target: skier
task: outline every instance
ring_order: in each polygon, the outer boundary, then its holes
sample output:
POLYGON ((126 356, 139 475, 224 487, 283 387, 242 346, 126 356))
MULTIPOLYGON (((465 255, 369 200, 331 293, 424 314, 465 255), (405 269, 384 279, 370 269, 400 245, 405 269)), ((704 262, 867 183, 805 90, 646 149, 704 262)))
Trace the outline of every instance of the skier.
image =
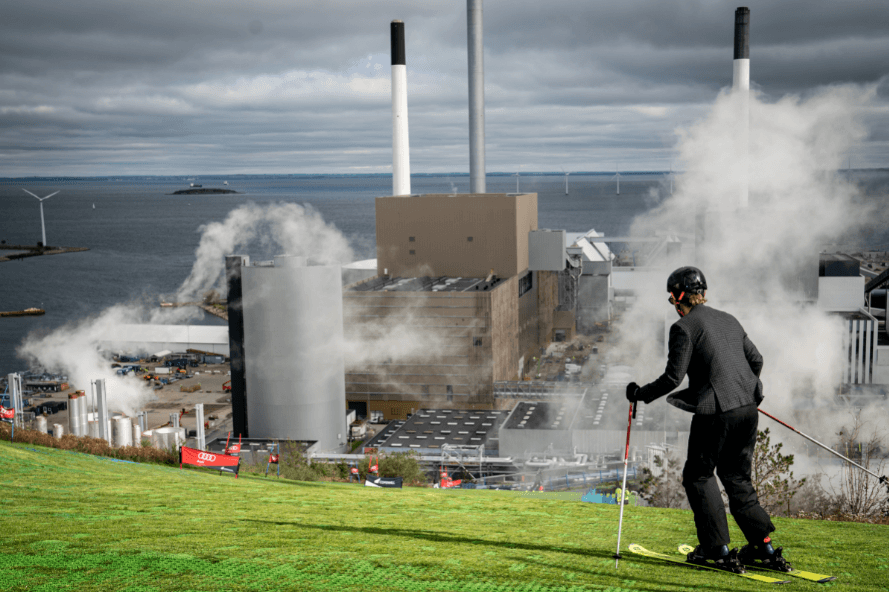
POLYGON ((707 285, 703 273, 695 267, 682 267, 673 272, 666 281, 670 301, 681 318, 670 327, 668 360, 665 372, 656 380, 641 387, 634 382, 627 385, 626 396, 629 401, 650 403, 675 389, 688 374, 689 388, 670 395, 667 402, 693 414, 682 481, 693 513, 699 544, 688 556, 688 562, 708 565, 737 573, 745 573, 744 565, 754 565, 790 572, 791 566, 782 556, 782 547, 772 547, 770 535, 775 528, 768 514, 759 504, 757 494, 751 482, 751 466, 758 425, 758 405, 763 400, 762 385, 759 376, 763 363, 762 357, 737 320, 727 313, 705 306, 707 285), (729 551, 729 532, 723 501, 714 476, 714 469, 728 495, 730 511, 748 542, 738 553, 737 547, 729 551))

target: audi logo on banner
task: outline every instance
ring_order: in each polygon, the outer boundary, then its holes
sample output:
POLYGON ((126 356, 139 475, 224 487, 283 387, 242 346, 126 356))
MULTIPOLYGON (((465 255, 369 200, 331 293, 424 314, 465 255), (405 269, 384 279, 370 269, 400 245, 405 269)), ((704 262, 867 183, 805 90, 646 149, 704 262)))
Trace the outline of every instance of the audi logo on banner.
POLYGON ((216 455, 204 452, 200 452, 197 456, 199 461, 214 462, 216 459, 216 455))

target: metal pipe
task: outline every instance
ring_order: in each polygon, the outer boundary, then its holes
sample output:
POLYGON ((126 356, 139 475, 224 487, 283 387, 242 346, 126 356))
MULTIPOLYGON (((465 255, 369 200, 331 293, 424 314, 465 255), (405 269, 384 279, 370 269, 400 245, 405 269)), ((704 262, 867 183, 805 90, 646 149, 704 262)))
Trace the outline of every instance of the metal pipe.
POLYGON ((632 420, 636 414, 637 402, 634 402, 629 405, 627 435, 624 462, 624 467, 623 482, 621 490, 621 499, 617 501, 620 505, 619 527, 616 554, 614 555, 615 561, 615 568, 617 570, 619 559, 621 559, 620 550, 620 544, 622 528, 622 522, 624 510, 624 500, 626 497, 626 489, 629 449, 632 420))
POLYGON ((390 25, 391 47, 391 78, 392 100, 393 134, 393 196, 411 195, 407 98, 404 23, 399 20, 393 20, 390 25))
POLYGON ((482 0, 467 0, 468 47, 469 93, 470 193, 486 193, 485 158, 484 68, 483 57, 483 15, 482 0))
POLYGON ((79 423, 81 432, 80 430, 79 436, 88 436, 89 402, 88 397, 85 391, 82 391, 79 399, 79 407, 80 419, 79 423))
POLYGON ((98 437, 104 440, 110 444, 111 442, 110 424, 107 403, 107 395, 105 379, 98 379, 94 382, 96 393, 97 414, 98 428, 98 437))
POLYGON ((195 404, 196 428, 196 448, 200 450, 206 450, 204 424, 204 406, 202 402, 198 404, 195 404))
POLYGON ((889 487, 889 479, 885 476, 880 476, 834 450, 777 418, 759 408, 759 412, 763 414, 787 428, 840 458, 858 468, 864 471, 870 475, 878 479, 880 483, 885 484, 889 487))

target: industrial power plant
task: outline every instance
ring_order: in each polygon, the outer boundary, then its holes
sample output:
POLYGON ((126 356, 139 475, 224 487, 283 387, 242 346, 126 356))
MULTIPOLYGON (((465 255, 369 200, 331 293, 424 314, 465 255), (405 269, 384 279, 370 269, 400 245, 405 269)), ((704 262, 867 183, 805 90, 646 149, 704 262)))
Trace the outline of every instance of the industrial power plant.
MULTIPOLYGON (((202 402, 194 406, 194 434, 180 424, 184 413, 171 414, 168 424, 152 429, 144 412, 132 418, 108 409, 105 382, 96 380, 90 395, 80 390, 67 398, 68 424, 50 426, 57 438, 63 433, 104 438, 118 447, 138 443, 147 436, 159 448, 193 442, 197 449, 223 450, 230 436, 266 450, 279 441, 301 442, 314 458, 354 462, 376 452, 416 452, 427 467, 453 465, 485 479, 528 474, 539 480, 560 470, 569 484, 573 475, 616 470, 626 412, 623 390, 634 376, 611 325, 653 285, 661 286, 669 270, 679 264, 707 264, 715 245, 730 231, 756 226, 749 205, 747 140, 750 82, 749 9, 739 8, 735 15, 733 86, 738 118, 738 193, 722 209, 704 208, 697 212, 692 234, 665 233, 649 236, 606 236, 592 228, 580 233, 539 227, 537 193, 487 193, 485 184, 484 75, 480 2, 468 3, 470 193, 411 193, 405 22, 391 22, 393 194, 375 199, 376 258, 341 266, 317 263, 310 257, 285 252, 265 261, 240 252, 225 256, 225 316, 229 326, 197 329, 182 337, 181 328, 130 327, 126 340, 156 346, 158 361, 180 358, 166 349, 184 345, 192 355, 228 357, 230 378, 222 388, 231 404, 231 424, 215 419, 210 439, 202 402), (631 244, 631 256, 617 250, 631 244)), ((774 274, 800 304, 831 315, 844 323, 844 370, 836 379, 838 405, 871 396, 874 386, 889 384, 889 337, 884 326, 889 269, 878 274, 862 267, 860 260, 844 254, 812 253, 806 258, 775 262, 774 274)), ((672 448, 680 455, 687 439, 688 417, 664 405, 641 410, 633 422, 632 461, 649 463, 672 448)), ((671 310, 648 336, 666 353, 671 310)), ((754 310, 757 305, 753 296, 737 295, 735 310, 754 310)), ((8 382, 14 400, 21 400, 21 378, 11 374, 8 382)), ((738 267, 737 275, 753 277, 760 271, 738 267)), ((50 430, 42 416, 37 429, 50 430)))

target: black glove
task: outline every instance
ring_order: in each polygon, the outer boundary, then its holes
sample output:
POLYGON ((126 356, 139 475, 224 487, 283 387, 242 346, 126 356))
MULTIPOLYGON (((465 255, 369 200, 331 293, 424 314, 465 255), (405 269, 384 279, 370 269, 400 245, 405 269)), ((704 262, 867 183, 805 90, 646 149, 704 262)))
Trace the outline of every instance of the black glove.
POLYGON ((629 402, 634 403, 640 400, 639 394, 640 388, 638 384, 634 382, 632 382, 627 385, 626 390, 626 397, 629 402))

